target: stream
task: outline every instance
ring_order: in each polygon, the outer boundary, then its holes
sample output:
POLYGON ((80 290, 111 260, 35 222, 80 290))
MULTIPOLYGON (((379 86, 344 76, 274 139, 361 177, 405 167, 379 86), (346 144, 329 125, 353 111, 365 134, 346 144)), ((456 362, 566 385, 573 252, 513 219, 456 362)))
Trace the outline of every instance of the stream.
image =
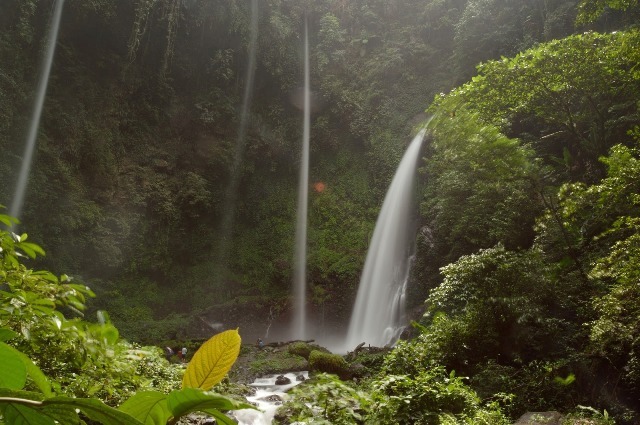
POLYGON ((237 420, 239 425, 270 425, 277 409, 288 397, 286 392, 309 378, 307 370, 302 372, 293 372, 282 374, 269 375, 255 380, 250 386, 256 388, 255 396, 247 397, 248 401, 257 405, 260 410, 248 409, 237 410, 232 412, 232 416, 237 420), (282 385, 276 384, 277 379, 282 376, 289 379, 290 383, 282 385))

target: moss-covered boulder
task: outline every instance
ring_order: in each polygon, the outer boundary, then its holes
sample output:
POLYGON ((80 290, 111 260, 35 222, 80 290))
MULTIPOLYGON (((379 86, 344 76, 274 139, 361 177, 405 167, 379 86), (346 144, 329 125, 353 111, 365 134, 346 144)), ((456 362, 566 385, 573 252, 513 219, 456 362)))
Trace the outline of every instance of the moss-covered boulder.
POLYGON ((317 351, 325 353, 331 353, 323 347, 319 346, 315 344, 311 344, 303 341, 298 341, 288 345, 287 350, 290 354, 297 355, 308 360, 312 351, 317 351))
POLYGON ((317 350, 313 350, 309 355, 309 365, 312 371, 316 371, 329 373, 337 375, 342 379, 349 379, 351 376, 351 372, 348 364, 342 356, 317 350))

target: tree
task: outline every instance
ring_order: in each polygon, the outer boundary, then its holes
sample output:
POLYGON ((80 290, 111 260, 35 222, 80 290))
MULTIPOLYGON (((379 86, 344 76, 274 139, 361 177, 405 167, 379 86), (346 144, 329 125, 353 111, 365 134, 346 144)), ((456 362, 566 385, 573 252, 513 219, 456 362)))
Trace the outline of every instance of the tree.
POLYGON ((445 107, 432 109, 436 114, 430 125, 432 136, 427 142, 429 153, 423 172, 426 176, 425 192, 421 209, 424 218, 439 245, 440 259, 446 262, 454 261, 461 255, 502 243, 509 247, 524 247, 531 243, 533 219, 541 207, 533 195, 532 179, 536 171, 532 158, 532 151, 515 140, 502 135, 496 126, 483 124, 479 115, 461 108, 452 113, 445 107))
POLYGON ((639 121, 637 99, 640 89, 640 74, 634 69, 640 58, 640 31, 631 30, 612 34, 588 33, 546 43, 509 58, 485 63, 478 67, 479 75, 470 82, 455 90, 451 96, 459 98, 472 109, 480 112, 481 118, 498 126, 507 134, 531 143, 537 153, 549 163, 555 162, 563 167, 568 177, 597 179, 602 176, 602 168, 597 161, 613 144, 629 140, 626 131, 639 121))
POLYGON ((606 9, 625 11, 638 7, 638 0, 581 0, 578 6, 577 24, 583 24, 592 23, 604 14, 606 9))

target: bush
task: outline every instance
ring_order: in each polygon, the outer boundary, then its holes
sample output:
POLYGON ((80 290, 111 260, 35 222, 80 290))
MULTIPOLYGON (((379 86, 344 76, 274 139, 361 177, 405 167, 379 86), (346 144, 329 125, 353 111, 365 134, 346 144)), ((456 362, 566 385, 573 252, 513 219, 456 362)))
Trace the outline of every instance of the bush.
POLYGON ((468 423, 476 424, 481 423, 498 425, 510 423, 496 403, 482 407, 478 396, 470 387, 464 384, 463 378, 455 376, 453 371, 448 376, 442 366, 429 369, 425 369, 414 378, 400 375, 392 375, 381 377, 372 383, 373 390, 372 395, 374 402, 372 406, 369 419, 369 423, 405 423, 430 425, 468 423))
POLYGON ((339 380, 335 376, 326 374, 319 374, 311 380, 294 388, 291 393, 292 398, 278 410, 274 419, 276 424, 288 424, 296 422, 304 422, 310 419, 314 423, 324 423, 336 425, 342 425, 363 424, 368 411, 369 401, 368 395, 339 380))

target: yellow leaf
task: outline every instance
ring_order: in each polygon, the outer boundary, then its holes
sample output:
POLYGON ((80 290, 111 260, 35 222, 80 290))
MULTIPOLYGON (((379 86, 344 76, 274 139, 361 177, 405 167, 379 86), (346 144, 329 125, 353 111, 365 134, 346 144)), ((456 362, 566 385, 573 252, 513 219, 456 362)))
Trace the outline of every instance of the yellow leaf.
POLYGON ((205 390, 210 390, 213 386, 221 381, 235 362, 239 354, 241 343, 241 338, 237 330, 228 330, 214 336, 202 345, 194 355, 189 364, 185 372, 182 383, 182 388, 199 388, 205 390))

